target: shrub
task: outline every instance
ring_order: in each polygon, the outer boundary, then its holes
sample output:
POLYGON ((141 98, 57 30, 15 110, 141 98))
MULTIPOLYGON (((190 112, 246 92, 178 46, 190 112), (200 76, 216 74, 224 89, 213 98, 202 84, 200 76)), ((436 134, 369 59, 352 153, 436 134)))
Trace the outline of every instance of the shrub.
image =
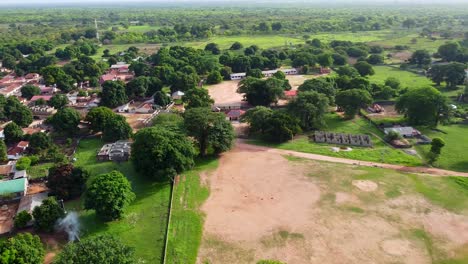
POLYGON ((385 134, 385 140, 388 142, 392 142, 390 141, 396 140, 401 138, 401 136, 398 132, 394 131, 390 131, 386 136, 385 134))
POLYGON ((22 157, 17 161, 16 165, 16 169, 19 170, 26 170, 30 168, 31 164, 31 159, 28 157, 22 157))
POLYGON ((14 223, 15 228, 20 229, 26 227, 27 223, 32 220, 32 216, 26 211, 21 211, 16 217, 14 223))

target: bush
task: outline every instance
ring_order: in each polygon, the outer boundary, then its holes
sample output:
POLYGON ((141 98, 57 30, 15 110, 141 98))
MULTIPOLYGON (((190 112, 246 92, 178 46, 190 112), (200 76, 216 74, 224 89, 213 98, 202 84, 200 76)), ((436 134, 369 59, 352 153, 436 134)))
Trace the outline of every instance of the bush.
POLYGON ((31 166, 33 166, 39 163, 39 159, 40 160, 38 156, 34 155, 30 155, 32 156, 28 156, 31 162, 31 166))
POLYGON ((31 159, 28 157, 22 157, 17 161, 16 165, 16 169, 21 171, 22 170, 26 170, 30 168, 31 164, 31 159))
POLYGON ((21 211, 16 217, 14 223, 15 228, 20 229, 26 227, 27 223, 32 220, 32 216, 26 211, 21 211))
POLYGON ((385 140, 388 142, 392 142, 390 141, 396 140, 401 138, 401 135, 398 133, 394 131, 390 131, 386 136, 385 134, 385 140))

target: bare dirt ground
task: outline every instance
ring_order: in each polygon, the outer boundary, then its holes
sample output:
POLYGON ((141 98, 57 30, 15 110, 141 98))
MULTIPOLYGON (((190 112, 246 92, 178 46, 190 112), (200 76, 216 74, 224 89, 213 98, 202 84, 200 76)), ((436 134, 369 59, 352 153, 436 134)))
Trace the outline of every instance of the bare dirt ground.
POLYGON ((151 116, 151 114, 147 114, 127 113, 118 113, 123 116, 124 116, 129 124, 132 128, 134 132, 138 131, 140 129, 145 127, 145 126, 142 121, 151 116))
POLYGON ((385 194, 391 184, 405 184, 406 175, 386 170, 381 173, 394 173, 378 180, 352 180, 368 174, 360 167, 347 164, 338 164, 294 158, 260 148, 251 148, 244 144, 238 144, 235 149, 222 155, 218 169, 207 177, 206 181, 210 186, 210 196, 201 209, 206 215, 202 242, 198 256, 198 263, 255 263, 261 259, 274 259, 294 264, 319 263, 432 263, 435 254, 451 257, 468 243, 468 216, 448 211, 432 204, 419 195, 414 195, 405 189, 400 197, 388 198, 385 194), (432 241, 430 249, 426 241, 413 234, 415 229, 425 230, 432 241), (442 251, 434 252, 436 247, 442 251))
POLYGON ((243 98, 242 94, 237 93, 237 88, 239 81, 235 80, 230 80, 232 81, 225 81, 221 83, 214 85, 209 86, 208 90, 210 95, 215 101, 216 104, 223 104, 238 103, 242 102, 243 98))
POLYGON ((8 232, 13 228, 14 222, 14 217, 18 208, 19 203, 12 203, 10 204, 2 204, 0 207, 0 234, 3 234, 8 232))

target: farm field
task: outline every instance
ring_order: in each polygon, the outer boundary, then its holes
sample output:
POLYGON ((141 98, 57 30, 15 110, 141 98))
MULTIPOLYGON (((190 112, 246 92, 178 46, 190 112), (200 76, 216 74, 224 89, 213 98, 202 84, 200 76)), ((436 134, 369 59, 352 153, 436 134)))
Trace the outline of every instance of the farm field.
POLYGON ((218 168, 207 176, 210 188, 210 196, 201 208, 206 215, 202 241, 198 256, 197 263, 255 263, 261 259, 274 259, 290 263, 464 263, 468 260, 468 232, 468 213, 465 208, 468 202, 468 191, 466 178, 416 176, 378 168, 370 168, 306 160, 250 148, 237 148, 221 156, 218 168))
MULTIPOLYGON (((468 147, 468 141, 466 140, 466 136, 468 132, 468 125, 458 124, 460 125, 451 125, 445 126, 439 125, 438 128, 446 133, 439 132, 432 130, 423 128, 419 130, 431 138, 437 137, 441 138, 445 141, 446 145, 443 149, 439 159, 436 163, 441 168, 459 171, 466 172, 468 171, 468 160, 465 153, 468 147)), ((431 146, 418 146, 417 149, 421 155, 426 155, 429 151, 431 146)))
POLYGON ((76 154, 76 166, 81 166, 89 170, 92 175, 96 175, 109 172, 113 170, 118 170, 124 174, 131 181, 134 193, 136 194, 136 199, 129 207, 123 219, 116 221, 105 223, 96 217, 94 211, 86 211, 82 210, 81 200, 73 201, 66 204, 67 211, 78 211, 80 216, 80 221, 82 225, 82 236, 86 237, 107 233, 114 234, 120 238, 127 244, 135 248, 136 257, 138 262, 143 263, 161 263, 163 255, 164 239, 166 231, 170 193, 170 185, 167 183, 156 183, 141 177, 135 172, 131 163, 127 162, 118 164, 111 162, 97 162, 95 155, 100 148, 104 143, 98 139, 85 139, 81 141, 76 154))
POLYGON ((373 66, 375 74, 369 77, 369 81, 379 83, 384 83, 388 77, 394 77, 400 80, 402 87, 414 88, 419 87, 435 85, 432 81, 426 77, 418 74, 407 71, 401 70, 399 68, 390 66, 373 66))
POLYGON ((400 150, 395 149, 387 145, 383 140, 383 133, 377 129, 363 118, 358 117, 351 121, 346 121, 336 114, 330 114, 326 116, 326 121, 327 127, 323 130, 342 133, 361 134, 370 134, 374 147, 372 148, 355 147, 351 146, 352 151, 347 151, 333 152, 331 149, 334 145, 311 142, 306 135, 298 136, 294 139, 285 143, 279 144, 268 143, 258 140, 251 140, 249 143, 273 147, 281 149, 338 157, 367 161, 395 164, 399 164, 409 166, 418 166, 423 164, 420 158, 407 154, 400 150))

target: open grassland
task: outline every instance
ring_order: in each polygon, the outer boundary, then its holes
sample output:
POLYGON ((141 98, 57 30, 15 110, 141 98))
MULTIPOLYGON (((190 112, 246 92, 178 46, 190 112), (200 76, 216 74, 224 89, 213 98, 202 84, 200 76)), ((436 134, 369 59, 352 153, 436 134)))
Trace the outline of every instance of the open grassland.
POLYGON ((94 211, 86 211, 82 210, 82 201, 80 200, 70 202, 66 204, 67 210, 77 210, 80 214, 80 219, 82 226, 82 236, 92 236, 105 233, 113 234, 117 236, 130 246, 134 247, 136 252, 137 262, 142 263, 161 263, 163 256, 164 239, 166 231, 170 193, 170 187, 169 183, 156 183, 142 177, 135 172, 133 165, 129 162, 118 163, 108 162, 97 162, 96 157, 97 152, 104 143, 98 139, 83 139, 80 143, 75 156, 77 160, 75 166, 81 166, 90 171, 92 175, 96 175, 109 172, 113 170, 117 170, 121 172, 131 181, 134 193, 136 194, 136 199, 129 207, 125 214, 124 218, 120 220, 106 223, 97 218, 94 211))
POLYGON ((47 163, 43 163, 32 166, 27 170, 28 176, 33 179, 38 178, 42 178, 47 176, 49 168, 51 168, 54 164, 49 162, 47 163))
POLYGON ((218 163, 217 159, 198 160, 196 167, 192 170, 181 175, 176 184, 173 191, 173 196, 171 218, 168 234, 168 243, 167 248, 166 263, 182 264, 189 263, 195 263, 202 236, 203 228, 203 222, 204 218, 202 212, 198 209, 204 201, 208 198, 209 192, 206 180, 207 174, 217 167, 218 163))
POLYGON ((430 52, 436 52, 439 46, 444 44, 449 41, 457 41, 453 40, 439 38, 435 40, 428 39, 430 38, 421 37, 417 34, 409 34, 409 35, 397 37, 397 36, 383 40, 373 41, 368 44, 374 45, 378 45, 389 49, 394 47, 397 45, 403 45, 408 46, 410 51, 421 50, 421 49, 426 50, 430 52), (414 38, 417 42, 412 42, 414 38))
MULTIPOLYGON (((431 138, 439 137, 443 139, 446 144, 443 149, 439 159, 436 163, 437 166, 443 168, 457 171, 468 172, 468 159, 466 155, 466 152, 468 148, 468 142, 467 138, 468 132, 468 125, 459 124, 455 125, 440 126, 437 128, 446 133, 439 132, 429 129, 423 128, 419 130, 424 134, 431 138)), ((430 144, 425 146, 417 146, 418 151, 424 156, 426 156, 430 149, 430 144)))
POLYGON ((400 68, 389 66, 373 66, 375 74, 369 77, 369 81, 379 83, 384 83, 388 77, 393 77, 399 79, 401 83, 402 87, 414 88, 435 85, 432 81, 426 77, 422 75, 399 69, 400 68))
POLYGON ((256 149, 239 147, 222 155, 217 169, 207 177, 210 187, 210 196, 202 208, 206 215, 202 244, 198 256, 198 263, 254 263, 261 259, 275 259, 288 263, 434 263, 466 263, 468 255, 468 210, 468 179, 456 177, 431 177, 408 174, 386 169, 312 161, 256 149))
POLYGON ((334 152, 330 149, 336 145, 316 143, 309 140, 307 136, 298 136, 294 139, 285 143, 277 144, 273 144, 258 140, 253 140, 249 143, 274 147, 282 149, 338 157, 360 160, 394 164, 398 164, 410 166, 419 166, 423 162, 417 157, 409 155, 400 150, 395 149, 387 145, 383 140, 384 134, 363 118, 357 117, 353 120, 345 120, 336 114, 330 114, 326 116, 326 121, 327 127, 323 130, 342 133, 359 134, 366 134, 370 135, 373 143, 373 148, 355 147, 351 145, 352 151, 346 151, 334 152))

